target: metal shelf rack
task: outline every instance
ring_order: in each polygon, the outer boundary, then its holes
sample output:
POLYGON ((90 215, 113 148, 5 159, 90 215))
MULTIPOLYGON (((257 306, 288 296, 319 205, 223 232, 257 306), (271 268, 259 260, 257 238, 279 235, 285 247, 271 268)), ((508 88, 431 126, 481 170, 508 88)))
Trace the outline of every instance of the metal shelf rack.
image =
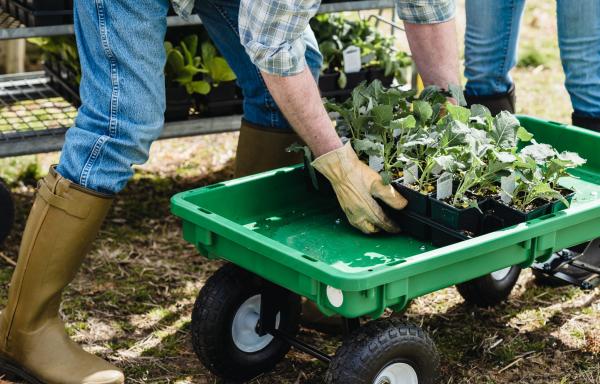
MULTIPOLYGON (((62 149, 65 133, 72 123, 77 110, 58 95, 49 85, 49 80, 43 72, 32 72, 23 74, 9 75, 0 75, 0 158, 55 151, 62 149)), ((209 118, 194 118, 184 121, 165 124, 161 138, 163 139, 235 131, 239 128, 241 116, 225 116, 209 118)), ((73 34, 73 25, 41 27, 25 27, 0 9, 0 40, 73 34)), ((319 13, 328 13, 390 8, 394 8, 394 0, 367 0, 365 1, 348 1, 322 4, 319 13)), ((187 20, 174 16, 168 18, 168 26, 200 25, 201 21, 197 16, 187 20)))
MULTIPOLYGON (((0 9, 0 40, 48 36, 66 35, 74 33, 72 25, 63 25, 43 27, 25 27, 5 12, 0 9)), ((357 11, 373 9, 394 8, 394 0, 362 0, 360 1, 348 1, 333 3, 322 4, 319 13, 330 13, 350 11, 357 11)), ((196 16, 191 17, 188 21, 176 16, 170 16, 168 19, 168 26, 174 26, 197 25, 201 24, 200 18, 196 16)))

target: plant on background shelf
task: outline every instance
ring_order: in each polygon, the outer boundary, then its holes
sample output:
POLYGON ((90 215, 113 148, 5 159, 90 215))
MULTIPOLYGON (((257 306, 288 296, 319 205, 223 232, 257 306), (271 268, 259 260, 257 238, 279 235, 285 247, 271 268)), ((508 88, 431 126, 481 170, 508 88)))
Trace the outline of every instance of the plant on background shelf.
POLYGON ((57 61, 61 62, 66 67, 70 73, 67 77, 75 81, 77 85, 80 83, 81 77, 81 68, 76 44, 75 37, 71 36, 56 36, 54 37, 46 37, 30 38, 27 41, 39 47, 42 52, 44 61, 48 62, 57 61))
POLYGON ((196 35, 189 35, 184 38, 177 47, 168 41, 164 43, 167 56, 167 64, 165 68, 165 73, 168 83, 175 83, 186 88, 189 94, 200 94, 205 95, 209 93, 212 87, 216 87, 222 82, 226 82, 235 80, 236 76, 224 58, 218 55, 216 49, 212 43, 208 42, 199 43, 199 37, 196 35))
POLYGON ((324 74, 331 73, 339 74, 337 81, 338 88, 346 88, 349 76, 344 71, 344 62, 343 51, 350 46, 357 46, 360 50, 363 69, 382 69, 384 77, 397 79, 400 84, 406 84, 406 71, 412 62, 408 54, 396 50, 394 46, 394 39, 381 34, 371 22, 366 20, 352 20, 338 15, 320 14, 311 20, 311 26, 319 42, 319 47, 324 59, 322 71, 324 74))

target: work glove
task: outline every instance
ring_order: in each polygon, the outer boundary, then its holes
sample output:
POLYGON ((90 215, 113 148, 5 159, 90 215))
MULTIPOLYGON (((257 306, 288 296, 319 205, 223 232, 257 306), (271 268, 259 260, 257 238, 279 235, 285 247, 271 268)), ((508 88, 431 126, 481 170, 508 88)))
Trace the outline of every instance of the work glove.
POLYGON ((404 208, 407 204, 407 200, 402 196, 390 185, 385 185, 380 175, 358 159, 349 142, 346 145, 323 155, 314 160, 312 165, 330 181, 342 208, 351 224, 366 234, 376 233, 382 230, 393 233, 401 231, 396 224, 386 216, 374 197, 380 199, 391 207, 399 210, 404 208))

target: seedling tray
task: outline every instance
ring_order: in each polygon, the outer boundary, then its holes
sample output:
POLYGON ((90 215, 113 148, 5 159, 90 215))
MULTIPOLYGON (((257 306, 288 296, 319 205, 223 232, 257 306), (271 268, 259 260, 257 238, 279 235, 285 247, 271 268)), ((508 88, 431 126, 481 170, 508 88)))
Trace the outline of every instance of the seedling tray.
POLYGON ((46 26, 72 24, 73 20, 73 6, 71 1, 32 0, 22 1, 11 0, 8 4, 9 13, 27 26, 31 27, 42 26, 46 26))
POLYGON ((317 192, 307 185, 305 168, 299 165, 180 193, 172 198, 172 212, 183 219, 183 237, 196 246, 200 253, 208 258, 227 260, 272 282, 316 302, 324 314, 338 313, 349 318, 365 315, 379 317, 387 307, 400 311, 412 299, 431 292, 476 278, 513 265, 529 266, 536 261, 545 261, 556 251, 600 237, 600 158, 596 155, 600 142, 600 133, 521 116, 521 122, 539 141, 551 144, 559 150, 575 150, 588 160, 587 165, 572 171, 573 177, 561 179, 561 186, 574 189, 577 193, 570 208, 523 223, 442 247, 436 247, 429 241, 418 240, 406 234, 365 236, 349 225, 334 196, 317 192))
POLYGON ((66 100, 68 101, 76 107, 81 106, 81 100, 79 94, 79 86, 73 82, 74 74, 70 74, 69 72, 64 70, 64 66, 61 66, 58 61, 50 61, 44 64, 44 70, 50 79, 50 84, 53 89, 66 100))

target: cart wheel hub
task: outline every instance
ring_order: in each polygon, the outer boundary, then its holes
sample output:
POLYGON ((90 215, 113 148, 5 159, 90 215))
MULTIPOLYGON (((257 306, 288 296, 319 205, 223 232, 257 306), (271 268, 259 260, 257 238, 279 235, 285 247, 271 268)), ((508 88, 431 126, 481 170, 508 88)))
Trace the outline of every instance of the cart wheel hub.
POLYGON ((502 280, 507 277, 510 272, 512 267, 508 267, 491 273, 492 277, 496 280, 498 281, 502 280))
POLYGON ((385 367, 379 374, 375 380, 373 384, 418 384, 418 377, 416 372, 412 366, 408 364, 404 363, 394 363, 385 367))
MULTIPOLYGON (((242 351, 248 353, 252 353, 260 351, 269 345, 273 339, 272 335, 268 334, 261 336, 257 333, 257 326, 260 319, 261 295, 254 295, 246 300, 238 309, 234 317, 232 324, 232 338, 236 347, 242 351)), ((276 319, 276 323, 275 327, 278 328, 280 321, 280 313, 278 313, 276 319)))

